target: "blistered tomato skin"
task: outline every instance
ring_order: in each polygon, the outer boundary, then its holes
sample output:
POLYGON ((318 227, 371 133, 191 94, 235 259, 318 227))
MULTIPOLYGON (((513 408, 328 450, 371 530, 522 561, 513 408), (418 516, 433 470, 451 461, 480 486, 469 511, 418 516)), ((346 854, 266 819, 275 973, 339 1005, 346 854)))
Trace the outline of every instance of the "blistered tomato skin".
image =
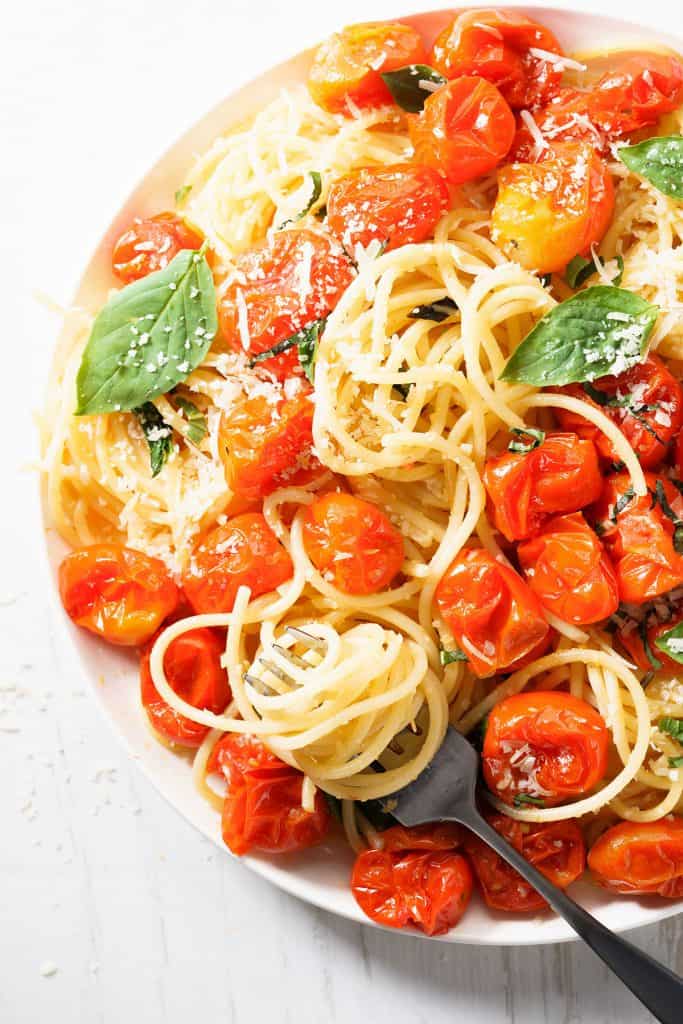
POLYGON ((600 885, 614 892, 633 895, 657 895, 672 899, 680 899, 683 895, 683 819, 671 816, 654 822, 622 822, 609 829, 598 839, 589 852, 588 865, 600 885))
POLYGON ((353 116, 354 108, 362 110, 379 107, 393 103, 393 98, 381 74, 412 64, 425 64, 426 52, 422 38, 411 26, 396 22, 370 22, 350 26, 331 36, 321 44, 316 53, 309 73, 308 87, 313 100, 321 107, 330 112, 353 116))
POLYGON ((482 753, 482 768, 487 787, 504 802, 510 804, 526 799, 542 802, 542 806, 554 806, 568 799, 586 794, 605 776, 610 735, 603 719, 588 703, 567 693, 556 691, 522 693, 506 698, 494 707, 488 717, 482 753))
POLYGON ((165 212, 150 218, 135 218, 130 228, 120 236, 115 244, 112 255, 112 268, 115 275, 125 284, 129 284, 165 267, 183 249, 197 250, 201 247, 203 239, 199 233, 192 229, 176 214, 165 212))
POLYGON ((653 662, 647 652, 643 640, 643 625, 645 628, 645 638, 651 654, 660 663, 663 670, 680 674, 682 668, 681 663, 668 656, 666 652, 657 646, 657 641, 664 634, 680 626, 683 621, 683 613, 675 613, 666 621, 639 624, 633 619, 618 632, 618 638, 627 653, 629 659, 645 672, 651 672, 654 668, 653 662))
POLYGON ((438 610, 458 646, 466 655, 471 669, 477 676, 484 678, 505 670, 510 671, 522 659, 543 644, 550 631, 538 599, 517 573, 508 566, 495 560, 485 549, 465 549, 453 561, 436 588, 435 601, 438 610))

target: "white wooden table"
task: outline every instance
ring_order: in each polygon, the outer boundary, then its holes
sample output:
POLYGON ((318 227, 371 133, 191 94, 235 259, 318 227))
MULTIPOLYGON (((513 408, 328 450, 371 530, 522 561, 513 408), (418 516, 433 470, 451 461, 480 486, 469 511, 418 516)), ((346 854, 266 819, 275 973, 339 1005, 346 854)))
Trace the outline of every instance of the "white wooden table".
MULTIPOLYGON (((86 691, 73 655, 58 639, 49 610, 37 507, 32 416, 40 401, 57 320, 35 301, 35 289, 67 303, 84 262, 118 203, 165 145, 214 101, 240 82, 347 21, 402 13, 388 0, 347 0, 343 7, 265 0, 120 0, 22 1, 4 9, 0 40, 0 169, 2 294, 0 400, 2 415, 0 646, 0 1020, 5 1024, 179 1024, 188 1020, 314 1024, 353 1020, 408 1022, 636 1023, 650 1019, 587 951, 575 946, 505 950, 443 946, 385 934, 332 918, 275 890, 210 845, 161 801, 113 737, 86 691)), ((633 936, 652 953, 683 970, 683 917, 633 936)), ((638 16, 637 0, 611 0, 610 13, 638 16)), ((653 0, 649 8, 661 21, 667 4, 653 0)), ((402 0, 406 11, 420 1, 402 0)))

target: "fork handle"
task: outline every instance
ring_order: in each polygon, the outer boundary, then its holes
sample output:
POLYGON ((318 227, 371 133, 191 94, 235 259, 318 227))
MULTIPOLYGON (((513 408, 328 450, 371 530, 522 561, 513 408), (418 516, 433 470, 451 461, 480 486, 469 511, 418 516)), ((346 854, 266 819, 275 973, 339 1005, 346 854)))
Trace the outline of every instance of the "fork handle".
POLYGON ((611 931, 552 883, 531 864, 476 812, 472 811, 459 819, 520 873, 546 900, 557 914, 564 918, 578 934, 662 1024, 680 1024, 683 1019, 683 979, 623 938, 611 931))

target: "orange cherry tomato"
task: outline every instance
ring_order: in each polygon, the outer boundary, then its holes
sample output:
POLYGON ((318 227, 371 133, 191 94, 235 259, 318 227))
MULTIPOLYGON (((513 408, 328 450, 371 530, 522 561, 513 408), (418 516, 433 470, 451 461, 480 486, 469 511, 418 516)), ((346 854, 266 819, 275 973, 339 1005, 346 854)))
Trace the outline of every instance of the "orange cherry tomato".
POLYGON ((436 40, 431 57, 431 64, 447 78, 452 79, 467 75, 478 75, 495 84, 513 109, 535 107, 554 92, 562 76, 562 70, 549 58, 533 52, 539 50, 549 54, 563 54, 559 42, 550 30, 516 12, 508 11, 475 9, 458 13, 452 23, 443 30, 436 40))
POLYGON ((569 87, 560 87, 546 105, 532 113, 538 131, 545 141, 545 147, 540 147, 537 141, 536 133, 532 134, 526 122, 519 119, 517 132, 509 156, 510 162, 535 163, 544 156, 548 156, 553 146, 563 142, 583 142, 591 146, 598 155, 605 156, 608 152, 608 141, 605 136, 593 123, 588 115, 589 91, 569 87))
POLYGON ((576 254, 585 254, 602 239, 610 223, 614 207, 614 189, 611 176, 606 165, 586 142, 562 142, 546 151, 540 163, 517 163, 507 165, 500 170, 498 177, 498 194, 492 213, 492 239, 501 246, 508 257, 528 269, 544 273, 561 271, 576 254))
POLYGON ((534 691, 520 693, 504 699, 492 709, 488 717, 482 753, 482 767, 486 784, 504 803, 513 804, 526 800, 541 801, 544 806, 552 806, 588 792, 603 778, 607 765, 609 734, 603 719, 588 703, 567 693, 558 691, 534 691))
POLYGON ((527 453, 506 452, 488 459, 485 466, 483 478, 489 497, 495 525, 508 540, 520 540, 533 535, 548 517, 558 513, 575 512, 598 499, 602 489, 602 482, 596 450, 592 442, 583 440, 571 433, 552 433, 547 435, 541 444, 527 453))
POLYGON ((544 608, 564 621, 580 625, 586 625, 604 620, 615 612, 619 604, 617 579, 609 558, 599 538, 587 524, 582 514, 578 512, 555 517, 545 522, 535 536, 519 545, 517 551, 520 565, 531 588, 538 597, 544 608))
POLYGON ((460 825, 450 822, 442 822, 409 827, 398 825, 390 827, 381 833, 382 851, 387 852, 425 850, 432 851, 439 851, 452 850, 462 845, 465 830, 460 825))
POLYGON ((457 924, 468 906, 472 889, 472 875, 468 862, 461 854, 447 851, 404 851, 367 850, 358 855, 352 872, 351 889, 354 897, 365 914, 372 920, 387 927, 402 928, 411 925, 428 935, 444 934, 457 924))
POLYGON ((683 582, 683 558, 675 549, 673 540, 675 525, 655 498, 658 483, 666 501, 673 514, 683 518, 683 497, 669 480, 646 474, 646 480, 650 493, 641 497, 632 496, 631 480, 627 473, 618 473, 607 478, 600 499, 590 510, 590 517, 595 523, 609 554, 616 573, 621 601, 626 603, 641 604, 678 586, 683 582))
POLYGON ((439 612, 452 633, 455 641, 467 657, 471 669, 478 677, 486 677, 507 669, 544 641, 550 631, 537 598, 516 572, 493 558, 485 549, 466 549, 455 558, 436 588, 435 599, 439 612))
POLYGON ((185 595, 196 613, 219 613, 231 611, 240 585, 251 588, 251 598, 270 592, 292 577, 293 572, 292 559, 271 530, 261 513, 245 513, 230 520, 223 526, 217 526, 199 538, 194 547, 182 578, 185 595))
POLYGON ((433 235, 437 222, 448 207, 449 197, 448 188, 442 176, 429 166, 406 163, 386 166, 359 168, 340 178, 330 187, 327 203, 327 221, 329 229, 342 243, 347 251, 353 252, 356 243, 366 248, 372 240, 378 240, 389 250, 406 244, 421 242, 433 235))
MULTIPOLYGON (((200 628, 182 634, 171 642, 164 656, 164 670, 171 688, 185 701, 195 707, 220 714, 230 702, 231 694, 226 673, 220 663, 223 647, 216 635, 210 629, 200 628)), ((162 698, 154 685, 150 669, 151 644, 142 655, 140 678, 142 703, 153 729, 170 742, 193 748, 198 748, 210 730, 207 726, 197 723, 179 713, 162 698)))
POLYGON ((237 399, 221 417, 219 435, 226 481, 233 493, 226 511, 232 515, 251 509, 279 487, 287 485, 297 486, 309 482, 324 470, 313 452, 312 424, 313 418, 312 390, 302 381, 302 389, 289 399, 277 384, 265 383, 251 394, 237 399))
POLYGON ((207 763, 207 774, 220 771, 226 778, 227 786, 222 815, 222 834, 224 842, 233 853, 240 856, 251 851, 274 853, 287 853, 307 848, 320 842, 330 829, 330 816, 323 793, 316 791, 313 811, 306 811, 301 804, 304 775, 272 754, 258 737, 229 733, 221 737, 213 750, 207 763))
POLYGON ((322 108, 332 113, 342 113, 351 117, 355 108, 363 109, 379 107, 393 103, 391 93, 380 75, 411 64, 425 64, 426 52, 422 38, 411 26, 396 22, 370 22, 350 26, 331 36, 321 44, 316 53, 308 76, 308 87, 313 100, 322 108))
POLYGON ((112 266, 114 274, 123 282, 127 284, 142 278, 155 271, 161 270, 183 249, 197 250, 202 246, 203 238, 199 233, 192 229, 178 215, 168 212, 164 212, 150 218, 135 218, 131 227, 122 234, 115 244, 112 255, 112 266))
MULTIPOLYGON (((302 228, 277 231, 270 240, 240 255, 219 302, 219 316, 223 335, 228 347, 255 357, 287 339, 311 323, 327 316, 334 307, 353 277, 352 265, 339 244, 320 232, 302 228)), ((282 380, 293 373, 302 372, 296 346, 259 364, 282 380)))
POLYGON ((515 130, 514 115, 496 87, 481 77, 466 76, 448 83, 429 95, 420 114, 409 119, 409 132, 415 151, 415 160, 443 173, 451 184, 459 184, 479 177, 491 171, 504 159, 512 143, 515 130))
MULTIPOLYGON (((574 820, 545 823, 520 822, 501 814, 488 813, 485 818, 508 842, 556 886, 565 889, 583 873, 585 866, 585 845, 580 828, 574 820)), ((547 903, 523 877, 487 845, 471 832, 465 837, 465 848, 487 904, 492 909, 509 912, 530 912, 547 908, 547 903)))
POLYGON ((402 535, 380 508, 373 504, 348 494, 333 492, 318 496, 308 507, 304 521, 303 534, 304 547, 313 565, 339 589, 348 594, 369 594, 378 592, 388 586, 401 568, 404 557, 404 544, 402 535))
MULTIPOLYGON (((662 462, 673 439, 680 435, 683 424, 683 391, 680 384, 657 355, 649 355, 641 362, 617 376, 604 376, 585 386, 573 384, 561 389, 563 393, 579 398, 605 413, 619 428, 635 451, 643 468, 654 468, 662 462)), ((600 455, 607 461, 618 461, 618 457, 610 441, 593 423, 570 411, 557 409, 557 417, 562 427, 594 442, 600 455)))
POLYGON ((116 543, 88 545, 73 551, 63 559, 59 569, 59 591, 64 609, 76 624, 117 645, 139 645, 150 639, 162 623, 176 608, 179 598, 178 589, 161 560, 116 543))
POLYGON ((588 865, 601 885, 617 893, 639 895, 657 894, 667 898, 678 899, 683 897, 683 820, 679 817, 668 817, 657 821, 640 823, 624 821, 608 829, 591 848, 588 855, 588 865))
POLYGON ((656 641, 664 634, 670 631, 683 622, 683 613, 673 614, 668 621, 650 621, 646 619, 639 623, 632 620, 619 630, 618 635, 619 640, 633 662, 640 668, 647 672, 653 671, 654 666, 646 648, 646 643, 653 658, 659 661, 662 668, 679 673, 681 669, 681 664, 670 657, 656 645, 656 641))
POLYGON ((617 54, 611 55, 609 67, 588 96, 588 114, 594 124, 612 138, 627 134, 645 126, 655 124, 661 115, 673 111, 683 103, 683 63, 676 57, 650 52, 627 52, 621 55, 617 54))

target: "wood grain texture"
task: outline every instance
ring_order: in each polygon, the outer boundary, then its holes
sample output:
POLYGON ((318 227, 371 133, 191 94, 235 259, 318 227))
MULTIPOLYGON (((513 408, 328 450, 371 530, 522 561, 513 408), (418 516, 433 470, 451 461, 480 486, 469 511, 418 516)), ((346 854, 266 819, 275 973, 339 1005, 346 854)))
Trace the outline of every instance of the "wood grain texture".
MULTIPOLYGON (((90 251, 122 197, 169 141, 220 96, 248 77, 338 26, 339 9, 302 0, 293 7, 271 0, 236 0, 225 6, 210 0, 106 0, 55 5, 51 0, 26 0, 3 14, 0 123, 4 159, 0 164, 4 243, 0 252, 5 308, 3 351, 8 379, 25 386, 3 388, 0 617, 0 1020, 5 1024, 185 1024, 189 1021, 288 1024, 332 1024, 357 1019, 402 1024, 466 1022, 536 1024, 640 1024, 649 1018, 589 952, 577 946, 518 949, 445 947, 399 935, 391 936, 330 917, 275 890, 204 840, 156 795, 111 733, 83 686, 73 654, 57 642, 48 607, 34 474, 27 467, 36 457, 31 415, 39 405, 57 322, 32 297, 37 288, 65 304, 90 251), (58 971, 48 978, 39 972, 50 960, 58 971)), ((683 917, 633 935, 649 952, 683 971, 683 917)), ((419 0, 346 2, 344 22, 420 7, 419 0)), ((638 16, 636 0, 611 1, 611 13, 638 16)), ((649 5, 661 20, 667 4, 649 5)))

